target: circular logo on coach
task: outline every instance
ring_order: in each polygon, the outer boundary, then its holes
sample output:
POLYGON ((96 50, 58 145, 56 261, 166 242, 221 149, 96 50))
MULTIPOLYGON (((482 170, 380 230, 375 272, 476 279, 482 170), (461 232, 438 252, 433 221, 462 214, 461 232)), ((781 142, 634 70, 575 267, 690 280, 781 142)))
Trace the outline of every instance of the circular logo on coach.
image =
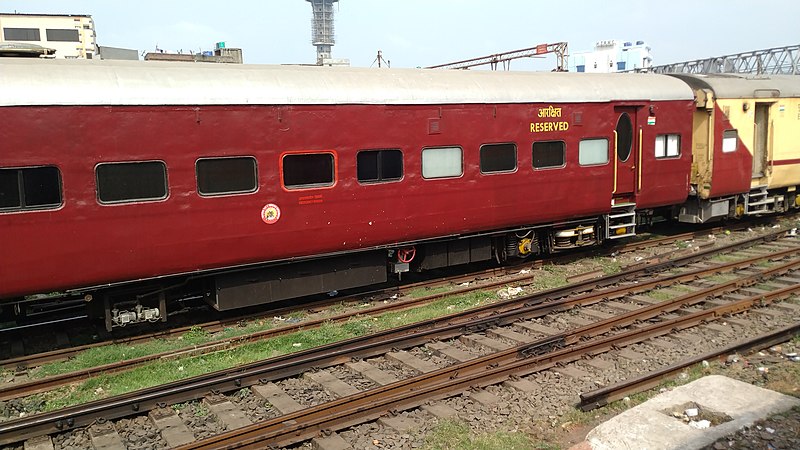
POLYGON ((269 203, 263 207, 261 213, 261 217, 264 222, 268 224, 272 224, 276 223, 279 219, 281 214, 280 209, 276 204, 269 203))

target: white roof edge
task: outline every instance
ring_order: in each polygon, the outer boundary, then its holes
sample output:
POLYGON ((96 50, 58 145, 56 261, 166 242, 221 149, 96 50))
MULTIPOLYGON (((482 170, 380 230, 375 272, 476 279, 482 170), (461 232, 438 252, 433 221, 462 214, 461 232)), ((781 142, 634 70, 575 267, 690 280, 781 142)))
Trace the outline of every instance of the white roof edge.
POLYGON ((614 100, 677 100, 692 99, 692 91, 685 83, 672 77, 649 74, 603 74, 527 72, 458 71, 427 69, 372 69, 340 67, 244 65, 166 62, 0 59, 0 106, 47 105, 212 105, 409 104, 466 104, 604 102, 614 100))

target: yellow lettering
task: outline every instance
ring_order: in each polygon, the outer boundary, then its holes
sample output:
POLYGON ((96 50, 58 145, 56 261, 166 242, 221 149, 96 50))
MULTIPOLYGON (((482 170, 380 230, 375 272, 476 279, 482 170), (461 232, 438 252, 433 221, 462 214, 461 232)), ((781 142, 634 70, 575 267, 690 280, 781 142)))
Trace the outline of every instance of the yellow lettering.
POLYGON ((558 122, 534 122, 530 123, 530 132, 533 133, 547 132, 562 131, 567 131, 569 128, 569 123, 565 121, 560 121, 558 122))

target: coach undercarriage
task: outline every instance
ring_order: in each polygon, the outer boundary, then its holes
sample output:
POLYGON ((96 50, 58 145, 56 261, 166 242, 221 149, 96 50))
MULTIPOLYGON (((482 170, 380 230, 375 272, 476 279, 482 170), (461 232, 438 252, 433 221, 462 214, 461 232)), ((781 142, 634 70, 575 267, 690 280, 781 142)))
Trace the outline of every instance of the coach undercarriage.
POLYGON ((738 219, 748 216, 756 216, 777 213, 781 213, 794 209, 800 208, 800 197, 797 193, 797 186, 770 190, 765 186, 757 186, 747 193, 707 199, 702 199, 696 196, 690 197, 686 203, 676 208, 675 216, 680 222, 691 223, 705 223, 710 221, 728 219, 738 219))

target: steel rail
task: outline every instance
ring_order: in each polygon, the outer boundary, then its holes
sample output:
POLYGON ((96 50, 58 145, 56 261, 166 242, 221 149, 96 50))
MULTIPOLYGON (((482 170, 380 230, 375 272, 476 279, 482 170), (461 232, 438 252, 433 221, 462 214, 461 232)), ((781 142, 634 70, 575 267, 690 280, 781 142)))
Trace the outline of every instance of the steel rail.
MULTIPOLYGON (((0 387, 0 401, 8 400, 38 393, 103 374, 108 374, 130 369, 149 362, 187 356, 191 356, 233 348, 253 342, 318 327, 328 323, 344 323, 357 315, 370 317, 389 312, 398 311, 425 304, 444 297, 482 290, 502 285, 518 283, 532 279, 534 275, 523 275, 523 276, 486 283, 476 284, 470 287, 378 306, 276 328, 191 346, 176 350, 168 351, 78 370, 20 383, 10 384, 0 387)), ((675 252, 668 255, 658 255, 653 259, 645 260, 631 266, 631 268, 642 268, 650 264, 661 262, 670 256, 675 257, 675 252)), ((678 253, 685 253, 686 249, 678 250, 678 253)))
POLYGON ((581 410, 588 411, 604 406, 612 402, 623 398, 628 395, 648 390, 660 385, 664 380, 677 374, 687 368, 696 364, 726 355, 767 348, 790 340, 795 336, 800 335, 800 322, 762 335, 751 339, 747 339, 717 350, 683 360, 679 362, 636 378, 627 380, 592 391, 580 394, 581 401, 580 406, 581 410))
MULTIPOLYGON (((223 319, 190 326, 186 326, 139 335, 44 352, 0 360, 0 368, 15 370, 26 369, 47 363, 67 360, 83 351, 112 344, 120 344, 131 345, 156 339, 161 339, 184 334, 194 327, 199 327, 209 333, 220 331, 227 327, 234 327, 243 321, 259 320, 249 315, 223 319)), ((292 306, 269 311, 270 316, 292 313, 301 310, 309 311, 344 302, 357 301, 357 297, 372 295, 387 295, 424 286, 430 287, 472 279, 483 276, 504 276, 522 269, 539 267, 556 262, 572 261, 584 256, 583 252, 560 255, 542 260, 537 260, 513 266, 487 269, 468 274, 441 278, 359 293, 349 297, 323 300, 303 305, 299 307, 292 306)), ((724 229, 724 226, 711 228, 627 243, 610 247, 603 252, 594 247, 589 253, 609 254, 616 251, 625 252, 640 250, 678 241, 684 239, 693 239, 724 229)), ((226 347, 224 341, 215 341, 220 344, 215 346, 210 343, 203 346, 207 348, 226 347)), ((424 296, 424 300, 434 300, 450 294, 444 294, 437 296, 424 296)), ((187 347, 179 351, 188 352, 201 350, 194 347, 187 347)), ((652 258, 657 262, 664 261, 662 256, 652 258)), ((349 315, 364 314, 364 309, 349 315)), ((653 260, 640 262, 642 266, 653 260)), ((519 281, 511 279, 506 282, 511 283, 519 281)), ((265 336, 253 336, 254 340, 265 336)), ((166 355, 160 354, 156 358, 160 358, 166 355)), ((111 367, 103 370, 115 370, 111 367)))
POLYGON ((555 311, 568 309, 580 304, 590 304, 615 295, 622 296, 629 292, 637 292, 645 286, 656 287, 670 280, 692 280, 704 274, 751 265, 752 261, 780 258, 800 251, 800 247, 758 257, 750 258, 749 262, 736 262, 701 270, 668 276, 604 291, 594 295, 587 294, 555 301, 552 299, 626 280, 635 274, 646 274, 658 268, 664 269, 701 259, 713 254, 747 246, 756 242, 771 241, 785 232, 777 232, 690 255, 645 269, 638 269, 544 292, 479 307, 470 310, 316 348, 238 367, 197 376, 187 379, 77 406, 0 423, 0 445, 40 435, 53 433, 87 425, 99 418, 112 419, 170 404, 194 400, 212 391, 230 391, 264 381, 289 377, 312 369, 346 362, 354 357, 369 357, 397 348, 424 344, 433 339, 447 338, 513 322, 522 318, 539 317, 555 311))
MULTIPOLYGON (((694 313, 613 336, 601 338, 542 354, 535 352, 544 346, 552 349, 552 338, 545 338, 531 344, 523 344, 509 349, 378 388, 366 391, 313 407, 182 446, 181 450, 199 449, 262 448, 266 445, 290 445, 310 438, 324 430, 335 430, 373 420, 395 409, 404 410, 419 406, 430 400, 444 398, 474 387, 496 384, 513 375, 524 375, 574 361, 588 354, 597 354, 716 319, 726 314, 741 312, 755 306, 789 297, 800 291, 800 283, 782 289, 694 313)), ((565 335, 573 342, 581 342, 580 329, 565 335)), ((609 331, 615 325, 608 323, 609 331)))

